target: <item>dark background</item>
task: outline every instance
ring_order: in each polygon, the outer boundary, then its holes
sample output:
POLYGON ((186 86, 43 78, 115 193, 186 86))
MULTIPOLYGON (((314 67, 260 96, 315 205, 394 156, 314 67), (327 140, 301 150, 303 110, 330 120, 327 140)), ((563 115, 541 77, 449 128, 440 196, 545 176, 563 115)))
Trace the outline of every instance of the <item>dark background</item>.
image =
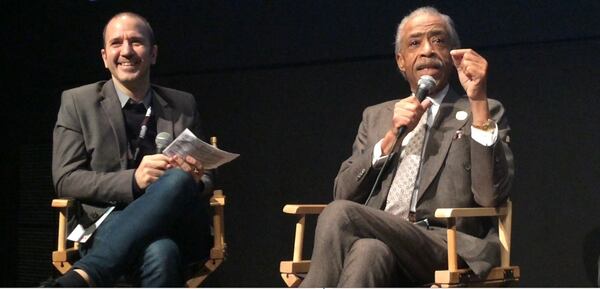
POLYGON ((408 94, 408 87, 396 69, 393 54, 395 27, 402 17, 418 6, 433 5, 454 19, 464 47, 474 48, 490 62, 488 93, 505 104, 513 130, 512 145, 518 170, 514 189, 513 263, 521 266, 523 287, 570 287, 593 286, 597 276, 597 264, 600 248, 599 177, 599 99, 600 1, 261 1, 257 0, 169 1, 26 1, 2 3, 3 74, 1 116, 3 145, 1 170, 3 200, 0 204, 0 277, 0 286, 34 286, 54 273, 49 256, 55 244, 56 213, 49 208, 53 192, 51 181, 51 134, 62 90, 108 78, 100 57, 102 27, 113 14, 127 9, 147 16, 155 31, 159 46, 158 64, 153 69, 153 82, 191 92, 196 95, 207 135, 218 135, 222 149, 242 154, 239 159, 221 168, 221 182, 228 197, 226 219, 229 258, 204 284, 211 287, 284 287, 278 272, 279 260, 292 258, 293 218, 280 212, 285 203, 324 203, 332 200, 332 183, 341 162, 348 156, 364 107, 408 94))

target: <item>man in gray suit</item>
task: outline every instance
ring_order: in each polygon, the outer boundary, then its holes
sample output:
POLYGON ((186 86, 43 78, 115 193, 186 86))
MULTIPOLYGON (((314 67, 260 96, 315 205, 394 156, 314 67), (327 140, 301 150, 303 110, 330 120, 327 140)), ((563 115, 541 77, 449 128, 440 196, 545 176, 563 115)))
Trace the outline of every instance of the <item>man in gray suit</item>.
POLYGON ((194 97, 188 93, 150 84, 150 68, 156 61, 158 50, 150 24, 141 15, 126 12, 115 15, 106 25, 103 34, 104 44, 101 54, 105 67, 111 72, 111 79, 64 91, 54 131, 53 160, 53 178, 57 194, 61 197, 70 197, 79 201, 74 221, 88 227, 112 206, 116 206, 82 248, 82 258, 74 264, 75 268, 53 282, 46 282, 45 286, 76 287, 94 286, 110 288, 121 275, 134 275, 143 287, 183 286, 182 265, 207 256, 211 244, 207 192, 211 191, 210 174, 204 170, 201 162, 189 156, 168 157, 156 151, 154 139, 158 132, 166 132, 174 137, 187 128, 200 137, 200 123, 194 97))
MULTIPOLYGON (((412 96, 375 105, 365 109, 351 155, 342 165, 335 181, 334 200, 319 216, 310 270, 301 286, 306 287, 372 287, 415 286, 433 282, 434 270, 443 268, 447 263, 445 223, 433 217, 437 207, 464 207, 495 206, 507 200, 513 177, 513 160, 508 144, 509 127, 502 104, 486 97, 487 60, 471 49, 459 49, 459 39, 451 19, 430 6, 415 10, 404 18, 398 27, 396 38, 396 60, 399 69, 410 85, 412 96), (413 95, 417 90, 417 83, 422 75, 432 76, 437 82, 426 100, 421 102, 413 95), (449 87, 449 78, 455 70, 467 96, 461 97, 449 87), (375 180, 386 158, 392 158, 377 185, 375 180), (400 136, 399 145, 395 149, 394 144, 398 130, 404 125, 409 133, 400 136), (391 155, 396 149, 398 154, 391 155)), ((485 274, 493 266, 499 263, 497 231, 490 218, 467 218, 457 221, 459 247, 458 252, 462 264, 466 263, 477 274, 485 274)))

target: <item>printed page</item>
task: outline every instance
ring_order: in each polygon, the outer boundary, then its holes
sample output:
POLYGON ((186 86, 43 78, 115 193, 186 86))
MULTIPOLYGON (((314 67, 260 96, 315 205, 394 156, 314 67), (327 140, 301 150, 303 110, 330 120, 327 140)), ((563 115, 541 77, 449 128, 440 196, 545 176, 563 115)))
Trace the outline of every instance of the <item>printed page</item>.
POLYGON ((214 147, 198 138, 188 129, 186 129, 170 144, 165 149, 162 153, 168 156, 179 155, 184 157, 189 155, 202 162, 205 169, 213 169, 218 167, 233 160, 239 156, 238 154, 227 152, 214 147))
POLYGON ((116 207, 112 206, 107 209, 107 210, 96 222, 89 227, 85 228, 79 223, 76 227, 67 238, 68 240, 76 242, 85 243, 92 235, 95 231, 112 211, 116 207))

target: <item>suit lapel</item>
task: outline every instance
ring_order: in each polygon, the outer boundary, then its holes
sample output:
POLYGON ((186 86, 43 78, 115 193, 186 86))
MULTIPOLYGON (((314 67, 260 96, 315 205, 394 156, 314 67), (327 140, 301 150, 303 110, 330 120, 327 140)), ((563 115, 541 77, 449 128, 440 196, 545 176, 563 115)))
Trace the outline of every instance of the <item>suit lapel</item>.
POLYGON ((153 87, 152 91, 153 95, 153 99, 152 108, 155 114, 156 121, 157 125, 157 133, 164 132, 168 132, 173 138, 177 137, 174 134, 174 125, 172 115, 172 110, 169 104, 164 97, 160 95, 154 87, 153 87))
POLYGON ((100 104, 107 120, 109 122, 117 143, 120 162, 122 168, 127 168, 128 150, 124 119, 120 103, 112 80, 108 80, 102 87, 100 104))
POLYGON ((459 100, 460 96, 450 89, 440 107, 433 124, 426 144, 424 157, 425 161, 422 164, 418 196, 418 201, 431 184, 433 180, 438 173, 447 155, 450 145, 457 130, 464 126, 469 119, 467 118, 460 120, 456 118, 457 111, 464 111, 470 114, 470 108, 466 105, 462 104, 459 100))
MULTIPOLYGON (((382 177, 380 190, 381 194, 377 208, 383 208, 390 188, 397 169, 399 164, 398 152, 395 152, 392 159, 389 162, 386 169, 387 170, 382 177)), ((389 131, 391 122, 389 121, 393 118, 393 114, 395 103, 399 101, 399 99, 391 102, 385 108, 382 113, 380 117, 381 121, 375 122, 378 124, 382 123, 385 125, 377 125, 375 128, 378 132, 375 139, 373 140, 373 144, 383 139, 387 132, 389 131)))

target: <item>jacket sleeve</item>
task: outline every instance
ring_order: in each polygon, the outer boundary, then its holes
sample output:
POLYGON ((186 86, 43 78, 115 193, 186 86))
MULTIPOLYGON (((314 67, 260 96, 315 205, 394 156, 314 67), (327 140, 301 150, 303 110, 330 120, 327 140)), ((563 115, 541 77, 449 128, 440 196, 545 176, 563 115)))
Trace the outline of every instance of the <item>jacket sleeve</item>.
MULTIPOLYGON (((134 170, 121 170, 116 161, 117 167, 103 171, 95 171, 91 169, 92 153, 85 140, 89 133, 82 121, 84 116, 87 112, 79 106, 76 96, 76 92, 68 91, 62 94, 61 104, 53 134, 52 172, 55 191, 59 197, 71 197, 92 204, 113 204, 119 202, 129 203, 133 200, 132 183, 134 170)), ((101 132, 94 132, 101 135, 101 132)))
POLYGON ((490 113, 492 118, 498 125, 498 139, 495 144, 489 147, 484 146, 471 139, 471 164, 472 168, 471 175, 472 192, 473 192, 475 201, 482 206, 496 206, 504 202, 508 197, 514 178, 514 163, 512 151, 509 146, 510 138, 510 128, 505 113, 504 108, 500 102, 493 100, 489 100, 490 113))
POLYGON ((334 186, 334 199, 339 200, 341 199, 364 203, 368 197, 372 186, 379 171, 372 167, 372 162, 373 150, 375 143, 371 143, 373 138, 369 136, 369 125, 370 108, 366 108, 363 114, 362 120, 359 126, 358 132, 352 147, 352 155, 342 163, 339 171, 335 179, 334 186))

